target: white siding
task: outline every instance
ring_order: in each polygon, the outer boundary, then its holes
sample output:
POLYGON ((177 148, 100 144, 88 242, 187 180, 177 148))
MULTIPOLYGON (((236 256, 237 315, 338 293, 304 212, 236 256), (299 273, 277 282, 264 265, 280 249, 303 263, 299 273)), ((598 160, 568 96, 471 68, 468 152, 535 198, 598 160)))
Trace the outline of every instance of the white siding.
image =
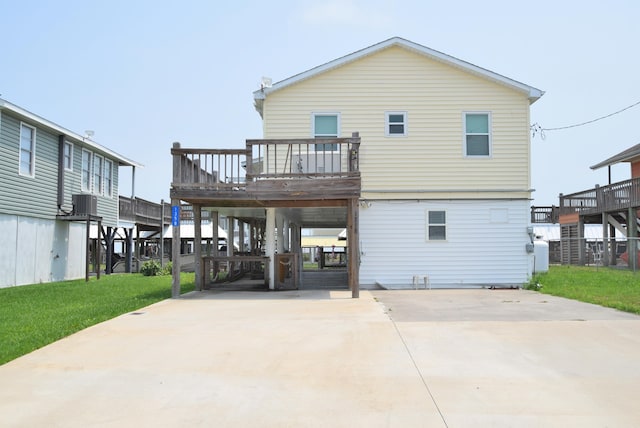
POLYGON ((527 282, 530 273, 532 256, 526 252, 525 246, 529 241, 527 230, 529 211, 528 201, 370 201, 360 209, 360 228, 361 252, 360 283, 363 288, 371 287, 378 283, 390 288, 411 288, 413 275, 429 275, 432 287, 455 288, 498 285, 502 286, 521 285, 527 282), (445 210, 447 217, 447 241, 426 241, 426 210, 445 210))
POLYGON ((79 278, 83 277, 85 273, 85 224, 33 218, 29 217, 0 214, 0 236, 3 236, 3 244, 0 248, 0 288, 4 287, 79 278))

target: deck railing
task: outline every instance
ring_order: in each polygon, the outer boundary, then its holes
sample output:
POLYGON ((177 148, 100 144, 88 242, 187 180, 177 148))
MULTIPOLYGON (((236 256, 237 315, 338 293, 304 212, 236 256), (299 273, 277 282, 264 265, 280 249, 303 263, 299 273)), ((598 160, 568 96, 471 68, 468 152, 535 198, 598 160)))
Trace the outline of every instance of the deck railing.
POLYGON ((559 207, 555 206, 532 206, 531 209, 531 220, 530 220, 532 224, 547 223, 559 223, 559 207))
POLYGON ((599 214, 606 212, 611 212, 640 207, 640 177, 619 182, 604 186, 598 186, 592 189, 567 195, 560 195, 560 215, 572 214, 577 213, 582 215, 599 214))
MULTIPOLYGON (((160 225, 162 214, 162 204, 151 202, 137 197, 131 198, 123 196, 119 196, 119 219, 125 221, 149 224, 160 225)), ((164 205, 164 220, 165 224, 171 224, 171 207, 169 203, 165 202, 164 205)))
POLYGON ((247 140, 245 149, 230 150, 218 149, 195 149, 181 148, 179 143, 175 143, 171 151, 173 158, 173 180, 172 185, 174 189, 238 190, 245 189, 248 182, 266 179, 287 179, 318 177, 330 177, 334 178, 359 176, 359 151, 360 139, 356 132, 352 138, 311 139, 259 140, 247 140))

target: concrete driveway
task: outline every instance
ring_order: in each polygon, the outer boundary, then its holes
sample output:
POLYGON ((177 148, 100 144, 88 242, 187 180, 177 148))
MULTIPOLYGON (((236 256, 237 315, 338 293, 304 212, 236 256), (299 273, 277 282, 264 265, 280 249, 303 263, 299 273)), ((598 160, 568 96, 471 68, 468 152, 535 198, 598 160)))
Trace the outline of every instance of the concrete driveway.
POLYGON ((521 290, 419 290, 415 291, 361 291, 361 299, 351 299, 348 291, 319 291, 192 293, 176 300, 167 300, 90 328, 0 367, 0 427, 115 427, 138 426, 171 427, 567 427, 640 427, 640 318, 613 310, 521 290))

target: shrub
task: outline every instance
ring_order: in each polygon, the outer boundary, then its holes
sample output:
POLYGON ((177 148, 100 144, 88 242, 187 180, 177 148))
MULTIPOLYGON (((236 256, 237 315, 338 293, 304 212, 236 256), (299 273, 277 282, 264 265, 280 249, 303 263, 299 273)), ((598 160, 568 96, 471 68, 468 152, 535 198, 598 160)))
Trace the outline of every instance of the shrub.
POLYGON ((172 273, 172 261, 171 263, 170 261, 166 263, 162 269, 161 275, 171 275, 172 273))
POLYGON ((145 276, 155 276, 159 274, 160 274, 162 269, 159 263, 153 260, 149 260, 149 261, 144 262, 140 269, 140 273, 145 276))

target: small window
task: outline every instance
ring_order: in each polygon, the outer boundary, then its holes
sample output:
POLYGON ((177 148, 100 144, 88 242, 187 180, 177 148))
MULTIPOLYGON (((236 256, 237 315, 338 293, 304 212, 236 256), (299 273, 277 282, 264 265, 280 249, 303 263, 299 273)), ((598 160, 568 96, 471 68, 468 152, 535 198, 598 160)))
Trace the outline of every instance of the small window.
POLYGON ((104 192, 105 196, 112 197, 113 195, 113 183, 112 179, 113 171, 113 162, 110 160, 105 160, 104 169, 104 192))
POLYGON ((102 194, 103 190, 103 157, 98 155, 94 155, 93 168, 93 193, 98 194, 102 194))
POLYGON ((71 171, 73 168, 73 144, 69 142, 65 141, 64 143, 63 150, 63 161, 64 169, 67 170, 71 171))
POLYGON ((82 150, 82 167, 81 180, 82 178, 81 185, 82 191, 91 192, 91 180, 92 174, 91 175, 92 168, 91 170, 92 162, 92 153, 86 150, 82 150))
POLYGON ((472 157, 479 156, 488 157, 491 153, 491 136, 490 131, 491 123, 489 113, 464 113, 465 129, 465 156, 472 157))
MULTIPOLYGON (((314 138, 337 138, 339 135, 339 114, 335 113, 314 113, 312 119, 313 127, 312 134, 314 138)), ((315 144, 315 151, 337 151, 337 144, 315 144)))
POLYGON ((443 241, 447 239, 446 232, 446 211, 427 211, 427 241, 443 241))
POLYGON ((407 136, 407 112, 386 112, 386 136, 407 136))
POLYGON ((20 145, 19 168, 19 174, 32 177, 35 176, 35 160, 36 138, 36 129, 30 126, 21 123, 20 134, 20 145))

